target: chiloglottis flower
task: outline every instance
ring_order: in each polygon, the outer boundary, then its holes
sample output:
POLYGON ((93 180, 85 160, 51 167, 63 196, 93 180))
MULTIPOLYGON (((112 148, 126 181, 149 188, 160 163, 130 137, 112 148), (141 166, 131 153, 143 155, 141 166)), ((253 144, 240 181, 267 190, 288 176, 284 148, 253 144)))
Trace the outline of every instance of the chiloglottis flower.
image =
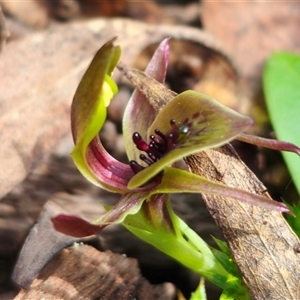
MULTIPOLYGON (((109 191, 121 194, 119 202, 107 212, 90 223, 76 216, 59 215, 51 220, 57 230, 66 234, 78 237, 94 234, 109 224, 122 223, 128 215, 134 215, 139 211, 144 203, 171 193, 202 193, 218 195, 232 198, 248 203, 283 212, 289 211, 285 205, 264 197, 217 183, 189 172, 183 168, 178 167, 178 162, 185 157, 210 148, 216 148, 232 140, 247 129, 253 123, 251 118, 240 114, 221 104, 209 96, 193 91, 186 91, 176 96, 164 107, 157 113, 143 94, 137 90, 133 94, 126 108, 123 120, 124 141, 129 163, 125 164, 114 159, 104 148, 98 135, 106 119, 107 107, 111 99, 117 92, 117 86, 110 76, 120 57, 120 48, 109 41, 98 51, 80 82, 74 97, 71 110, 71 127, 75 145, 72 155, 74 162, 83 175, 93 183, 109 191)), ((145 72, 159 82, 163 82, 166 74, 169 50, 168 40, 164 40, 159 46, 153 56, 145 72)))

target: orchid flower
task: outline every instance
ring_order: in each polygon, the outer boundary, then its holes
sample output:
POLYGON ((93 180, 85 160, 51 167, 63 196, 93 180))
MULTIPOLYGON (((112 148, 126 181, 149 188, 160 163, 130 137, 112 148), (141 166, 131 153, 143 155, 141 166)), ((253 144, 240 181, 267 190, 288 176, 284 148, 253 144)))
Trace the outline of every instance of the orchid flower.
MULTIPOLYGON (((71 126, 75 147, 72 153, 73 160, 78 168, 85 177, 95 184, 109 191, 121 194, 120 200, 113 208, 97 219, 90 223, 76 216, 60 215, 52 219, 54 225, 57 230, 66 234, 78 237, 92 235, 110 224, 122 223, 127 216, 136 214, 141 208, 144 202, 153 201, 164 195, 172 193, 202 193, 218 195, 232 198, 255 205, 283 212, 290 211, 285 205, 262 196, 256 195, 212 181, 181 168, 179 162, 185 157, 210 148, 215 148, 229 142, 238 136, 253 123, 251 118, 240 114, 221 104, 209 96, 193 91, 186 91, 174 97, 158 114, 140 91, 136 90, 128 103, 123 120, 123 129, 125 145, 129 162, 125 164, 114 159, 104 148, 98 135, 106 119, 107 109, 111 99, 117 92, 118 88, 111 76, 120 56, 120 47, 114 46, 111 40, 103 46, 96 54, 78 87, 73 100, 71 111, 71 126)), ((145 72, 161 83, 165 80, 168 58, 168 40, 164 40, 159 46, 151 60, 145 72)))
MULTIPOLYGON (((76 91, 71 108, 71 128, 75 146, 71 155, 77 167, 86 178, 103 189, 120 194, 120 201, 91 223, 77 216, 61 215, 54 217, 52 221, 56 230, 75 237, 82 237, 94 234, 111 224, 122 223, 131 232, 210 280, 225 290, 234 290, 247 299, 247 289, 239 278, 228 273, 223 265, 216 258, 209 246, 179 218, 173 212, 168 195, 172 193, 203 193, 223 196, 282 212, 290 212, 285 205, 265 197, 253 194, 209 180, 201 176, 189 172, 184 166, 184 158, 204 150, 221 146, 238 137, 253 123, 252 119, 240 114, 221 104, 209 96, 193 91, 187 91, 173 97, 158 113, 142 92, 142 88, 135 90, 126 108, 123 119, 123 136, 129 163, 127 164, 118 161, 105 150, 98 135, 106 119, 108 105, 118 89, 111 75, 118 62, 121 52, 120 47, 114 45, 112 39, 99 49, 83 77, 76 91)), ((167 38, 159 46, 153 56, 145 72, 160 84, 164 82, 168 61, 169 47, 167 38)))

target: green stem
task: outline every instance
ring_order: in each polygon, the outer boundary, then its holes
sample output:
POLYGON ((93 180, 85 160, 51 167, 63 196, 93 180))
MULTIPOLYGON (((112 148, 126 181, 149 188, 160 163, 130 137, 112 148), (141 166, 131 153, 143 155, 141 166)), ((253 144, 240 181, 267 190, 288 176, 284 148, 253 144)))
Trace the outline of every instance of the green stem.
POLYGON ((152 232, 122 223, 127 229, 140 238, 181 263, 188 268, 189 268, 223 289, 233 288, 233 282, 228 280, 231 276, 223 267, 216 258, 206 243, 181 220, 178 218, 180 225, 180 230, 183 229, 184 236, 175 236, 175 235, 152 231, 152 232))

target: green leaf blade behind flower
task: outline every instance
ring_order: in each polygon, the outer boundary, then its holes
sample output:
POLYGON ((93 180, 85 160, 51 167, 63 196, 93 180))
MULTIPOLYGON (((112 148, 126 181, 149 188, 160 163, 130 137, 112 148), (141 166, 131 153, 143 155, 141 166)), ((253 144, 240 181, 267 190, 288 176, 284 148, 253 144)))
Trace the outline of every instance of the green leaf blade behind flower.
POLYGON ((293 231, 297 234, 298 238, 300 238, 300 202, 296 203, 298 204, 291 205, 287 203, 284 201, 285 203, 290 209, 295 216, 288 215, 287 214, 286 219, 293 231))
POLYGON ((128 185, 129 188, 134 188, 142 185, 161 171, 167 166, 185 157, 210 148, 218 147, 232 140, 239 134, 247 129, 253 122, 251 118, 240 114, 233 110, 221 104, 214 99, 206 95, 193 91, 187 91, 178 95, 169 102, 160 112, 149 129, 148 133, 148 137, 155 132, 155 129, 159 129, 163 134, 168 135, 173 128, 170 124, 170 120, 174 119, 180 131, 187 129, 187 133, 179 133, 178 139, 175 143, 173 148, 169 151, 159 160, 135 175, 130 181, 128 185))
MULTIPOLYGON (((280 52, 272 55, 266 63, 263 76, 263 85, 266 98, 266 102, 271 121, 278 139, 285 140, 300 146, 300 132, 298 129, 298 124, 300 108, 300 56, 295 54, 284 52, 280 52)), ((290 153, 283 152, 282 154, 287 165, 299 194, 300 194, 300 158, 290 153)))

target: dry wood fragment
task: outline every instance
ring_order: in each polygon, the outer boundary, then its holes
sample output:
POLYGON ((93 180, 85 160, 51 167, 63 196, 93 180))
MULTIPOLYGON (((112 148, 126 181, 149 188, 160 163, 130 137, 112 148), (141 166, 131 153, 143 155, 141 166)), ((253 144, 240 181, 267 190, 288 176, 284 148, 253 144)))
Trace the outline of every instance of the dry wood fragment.
MULTIPOLYGON (((299 240, 280 213, 245 204, 235 200, 213 196, 202 195, 208 209, 226 238, 235 260, 251 293, 252 299, 300 299, 300 272, 299 268, 300 256, 294 249, 299 245, 299 240)), ((209 150, 187 158, 188 164, 192 172, 213 180, 260 195, 264 194, 269 197, 264 186, 255 175, 240 159, 230 144, 215 150, 209 150)))
POLYGON ((122 300, 137 299, 160 300, 170 300, 175 298, 175 290, 172 284, 165 284, 156 286, 152 286, 140 275, 136 260, 123 255, 115 254, 109 251, 104 252, 100 252, 90 246, 79 244, 63 250, 51 260, 36 279, 28 290, 21 290, 19 294, 15 297, 15 300, 49 299, 54 300, 81 300, 85 299, 122 300))

